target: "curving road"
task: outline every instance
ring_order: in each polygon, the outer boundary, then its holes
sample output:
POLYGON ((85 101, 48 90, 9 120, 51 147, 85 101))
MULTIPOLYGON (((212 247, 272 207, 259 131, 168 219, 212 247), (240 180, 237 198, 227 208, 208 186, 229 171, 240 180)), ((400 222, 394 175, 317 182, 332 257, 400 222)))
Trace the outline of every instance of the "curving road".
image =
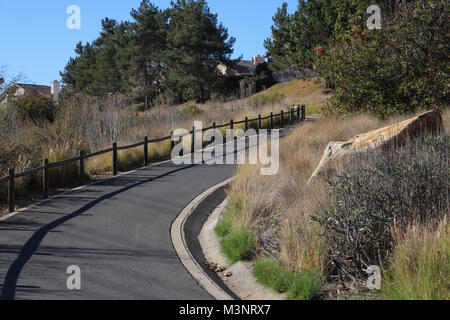
POLYGON ((170 240, 170 227, 173 220, 190 201, 208 188, 233 176, 236 166, 220 165, 209 166, 205 165, 176 166, 169 162, 141 169, 131 173, 84 187, 51 199, 16 215, 0 223, 0 273, 2 299, 206 299, 212 299, 194 280, 179 260, 170 240), (66 281, 70 275, 65 272, 71 264, 81 267, 81 290, 67 290, 66 281))
POLYGON ((96 183, 52 198, 15 215, 0 223, 0 281, 1 299, 36 299, 40 300, 67 299, 89 299, 200 300, 212 298, 191 276, 179 259, 171 242, 170 233, 171 224, 183 209, 197 196, 213 186, 233 176, 236 169, 236 165, 175 165, 171 162, 166 162, 96 183), (81 290, 68 290, 66 282, 70 274, 66 273, 68 267, 74 265, 81 268, 81 290))

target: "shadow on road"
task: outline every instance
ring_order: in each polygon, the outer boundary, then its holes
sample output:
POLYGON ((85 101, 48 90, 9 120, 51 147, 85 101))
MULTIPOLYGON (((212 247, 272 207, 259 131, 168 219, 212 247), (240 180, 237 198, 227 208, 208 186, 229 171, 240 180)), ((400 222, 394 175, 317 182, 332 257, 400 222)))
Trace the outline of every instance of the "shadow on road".
MULTIPOLYGON (((39 228, 20 250, 19 255, 11 265, 8 270, 3 285, 1 289, 0 300, 11 300, 15 298, 16 288, 17 281, 22 270, 25 265, 36 252, 45 236, 55 228, 80 215, 101 202, 133 188, 148 182, 160 179, 180 171, 194 167, 197 165, 190 165, 177 168, 158 176, 149 178, 150 177, 139 176, 132 178, 124 176, 113 179, 109 179, 96 184, 98 185, 127 186, 113 192, 103 195, 88 203, 79 209, 46 225, 39 228)), ((6 246, 2 249, 15 251, 18 248, 13 249, 6 246)))

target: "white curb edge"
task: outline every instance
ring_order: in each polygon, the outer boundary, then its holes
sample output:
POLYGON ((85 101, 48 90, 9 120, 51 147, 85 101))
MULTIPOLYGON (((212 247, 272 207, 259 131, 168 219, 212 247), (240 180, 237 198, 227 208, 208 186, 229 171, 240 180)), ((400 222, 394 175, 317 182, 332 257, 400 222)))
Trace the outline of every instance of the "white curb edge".
POLYGON ((185 237, 184 226, 187 219, 202 201, 218 189, 228 184, 234 180, 234 177, 233 177, 210 188, 198 196, 187 205, 181 212, 177 218, 176 218, 171 227, 171 235, 172 243, 176 251, 178 256, 185 267, 195 280, 212 296, 217 300, 235 300, 227 293, 205 273, 203 269, 192 255, 187 247, 185 237))

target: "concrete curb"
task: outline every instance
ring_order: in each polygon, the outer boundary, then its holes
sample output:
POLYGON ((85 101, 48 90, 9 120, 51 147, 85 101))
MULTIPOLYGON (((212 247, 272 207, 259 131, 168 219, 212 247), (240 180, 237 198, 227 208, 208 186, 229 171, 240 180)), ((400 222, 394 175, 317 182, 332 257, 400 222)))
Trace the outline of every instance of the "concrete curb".
POLYGON ((187 219, 201 202, 218 189, 228 184, 235 179, 233 177, 210 188, 190 202, 181 212, 172 224, 171 231, 171 235, 172 243, 182 263, 195 280, 213 297, 218 300, 235 300, 227 293, 205 273, 203 269, 191 254, 187 246, 185 237, 184 226, 187 219))

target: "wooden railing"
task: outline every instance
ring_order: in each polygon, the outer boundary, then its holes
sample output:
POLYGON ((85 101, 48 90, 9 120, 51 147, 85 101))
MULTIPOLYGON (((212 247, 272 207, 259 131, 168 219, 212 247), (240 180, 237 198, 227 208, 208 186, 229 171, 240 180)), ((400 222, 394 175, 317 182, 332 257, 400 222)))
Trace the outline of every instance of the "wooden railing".
MULTIPOLYGON (((119 164, 118 155, 118 151, 131 149, 143 146, 144 150, 144 167, 149 165, 148 149, 148 145, 154 143, 171 140, 171 150, 175 147, 174 138, 178 138, 189 135, 195 136, 196 129, 194 128, 187 134, 174 136, 173 130, 169 136, 150 140, 145 136, 143 141, 133 144, 125 146, 119 146, 114 142, 110 148, 95 152, 86 154, 81 150, 78 156, 50 163, 48 159, 44 159, 42 166, 24 171, 16 174, 14 168, 9 168, 7 176, 0 178, 0 183, 4 183, 8 182, 8 205, 10 213, 15 211, 15 179, 18 178, 35 174, 42 171, 43 173, 43 199, 48 198, 49 194, 49 169, 59 167, 74 162, 79 161, 79 171, 78 173, 81 185, 85 172, 85 160, 91 158, 107 153, 112 152, 112 166, 113 176, 117 176, 119 164)), ((234 129, 235 125, 241 124, 245 124, 245 131, 247 131, 251 122, 257 121, 257 133, 262 127, 262 121, 270 118, 269 128, 274 130, 274 119, 280 116, 280 127, 284 127, 287 124, 292 125, 297 122, 304 121, 306 117, 304 105, 292 109, 286 113, 282 110, 277 114, 270 113, 270 115, 263 117, 259 114, 257 118, 250 119, 246 116, 244 120, 235 122, 232 118, 229 123, 218 125, 214 123, 211 127, 203 128, 202 132, 212 129, 217 129, 227 127, 234 129)), ((191 152, 194 153, 194 137, 192 140, 191 152)))

